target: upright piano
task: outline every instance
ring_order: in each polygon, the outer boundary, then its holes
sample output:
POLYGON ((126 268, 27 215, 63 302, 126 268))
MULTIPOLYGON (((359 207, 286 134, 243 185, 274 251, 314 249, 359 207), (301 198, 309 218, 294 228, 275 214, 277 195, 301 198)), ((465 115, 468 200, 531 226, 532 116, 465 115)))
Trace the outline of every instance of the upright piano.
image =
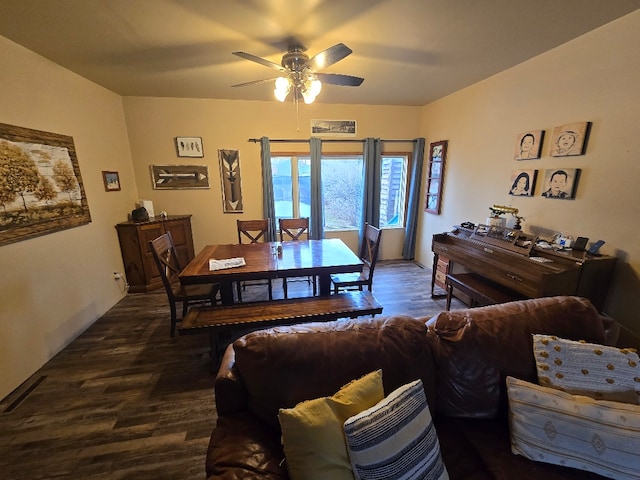
POLYGON ((470 272, 513 291, 527 298, 561 295, 575 295, 588 298, 599 311, 603 311, 617 258, 609 256, 594 256, 584 251, 543 248, 536 244, 535 237, 508 229, 490 227, 481 225, 474 229, 455 227, 452 231, 433 235, 432 246, 434 257, 431 295, 434 296, 434 287, 437 282, 436 275, 442 275, 439 264, 448 263, 448 272, 458 271, 470 272))

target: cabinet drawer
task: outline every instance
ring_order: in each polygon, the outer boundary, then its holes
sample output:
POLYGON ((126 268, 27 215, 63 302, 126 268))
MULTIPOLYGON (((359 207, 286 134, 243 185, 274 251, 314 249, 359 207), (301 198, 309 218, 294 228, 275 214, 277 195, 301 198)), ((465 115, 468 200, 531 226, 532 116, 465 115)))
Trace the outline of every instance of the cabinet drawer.
POLYGON ((441 272, 448 273, 449 268, 449 264, 448 260, 445 261, 439 260, 437 264, 437 271, 441 272))
POLYGON ((442 288, 445 288, 446 284, 446 273, 438 271, 436 271, 435 277, 435 281, 436 285, 442 288))

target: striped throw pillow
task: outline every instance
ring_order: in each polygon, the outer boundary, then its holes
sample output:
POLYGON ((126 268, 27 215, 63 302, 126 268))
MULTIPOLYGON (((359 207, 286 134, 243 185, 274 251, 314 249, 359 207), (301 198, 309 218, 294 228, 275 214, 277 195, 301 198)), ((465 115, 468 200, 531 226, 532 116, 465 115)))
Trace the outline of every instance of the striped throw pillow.
POLYGON ((595 473, 619 480, 640 479, 640 406, 626 403, 603 401, 580 395, 572 395, 557 389, 537 385, 508 376, 506 380, 510 412, 510 428, 512 452, 523 456, 531 460, 570 467, 595 473))
POLYGON ((372 407, 346 420, 344 427, 349 455, 354 475, 357 480, 378 479, 387 478, 396 480, 426 478, 436 480, 447 480, 449 476, 441 457, 439 443, 429 410, 422 382, 418 380, 393 391, 389 396, 372 407))

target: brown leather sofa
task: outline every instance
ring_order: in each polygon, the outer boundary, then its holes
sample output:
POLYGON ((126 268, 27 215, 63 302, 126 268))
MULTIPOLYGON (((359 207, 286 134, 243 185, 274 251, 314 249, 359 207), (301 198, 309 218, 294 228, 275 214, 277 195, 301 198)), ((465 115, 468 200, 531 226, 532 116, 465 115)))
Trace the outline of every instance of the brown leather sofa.
POLYGON ((215 399, 219 418, 211 438, 206 461, 208 479, 287 479, 277 415, 279 408, 289 408, 304 400, 331 395, 349 381, 377 369, 382 369, 385 394, 417 378, 422 380, 440 441, 443 459, 452 480, 502 479, 506 480, 601 479, 598 475, 529 460, 511 453, 507 416, 506 376, 512 376, 533 382, 537 381, 531 333, 553 334, 564 338, 612 345, 617 337, 616 324, 598 313, 587 300, 575 297, 554 297, 522 301, 480 308, 441 313, 431 318, 392 317, 341 321, 274 328, 249 334, 235 341, 226 351, 215 382, 215 399))

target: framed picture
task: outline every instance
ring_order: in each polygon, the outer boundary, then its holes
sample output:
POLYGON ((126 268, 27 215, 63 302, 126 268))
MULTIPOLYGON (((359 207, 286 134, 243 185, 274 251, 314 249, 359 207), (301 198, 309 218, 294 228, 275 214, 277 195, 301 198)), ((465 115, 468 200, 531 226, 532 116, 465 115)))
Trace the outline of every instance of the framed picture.
POLYGON ((203 145, 201 137, 176 137, 175 140, 177 153, 178 157, 195 157, 200 158, 204 157, 203 145))
POLYGON ((116 191, 120 191, 121 189, 118 172, 114 171, 102 171, 103 180, 105 189, 105 191, 109 192, 116 191))
POLYGON ((587 140, 591 125, 591 122, 580 122, 576 123, 572 123, 559 126, 553 129, 551 151, 551 156, 556 157, 583 155, 586 151, 587 140))
POLYGON ((223 208, 224 213, 243 213, 243 205, 241 181, 241 174, 239 158, 239 152, 236 150, 224 150, 222 149, 218 151, 222 192, 223 208))
POLYGON ((429 149, 429 153, 428 168, 425 193, 425 212, 436 214, 440 214, 440 210, 445 161, 448 141, 445 140, 431 143, 429 149))
POLYGON ((5 124, 0 124, 0 194, 0 246, 91 223, 91 218, 72 137, 5 124))
POLYGON ((209 182, 208 167, 205 165, 152 165, 151 170, 152 180, 154 189, 162 190, 183 189, 209 189, 209 182))
POLYGON ((509 195, 516 196, 533 196, 537 175, 537 170, 514 170, 511 174, 511 181, 509 191, 509 195))
POLYGON ((545 169, 544 188, 541 196, 548 198, 563 199, 574 199, 581 170, 579 169, 563 168, 565 169, 545 169))
POLYGON ((514 159, 516 160, 539 159, 541 154, 542 145, 544 134, 544 130, 539 130, 535 131, 530 131, 518 134, 517 136, 514 154, 514 159))
POLYGON ((352 137, 356 135, 357 127, 357 122, 354 120, 323 120, 311 119, 311 132, 312 136, 329 136, 348 137, 352 137))

